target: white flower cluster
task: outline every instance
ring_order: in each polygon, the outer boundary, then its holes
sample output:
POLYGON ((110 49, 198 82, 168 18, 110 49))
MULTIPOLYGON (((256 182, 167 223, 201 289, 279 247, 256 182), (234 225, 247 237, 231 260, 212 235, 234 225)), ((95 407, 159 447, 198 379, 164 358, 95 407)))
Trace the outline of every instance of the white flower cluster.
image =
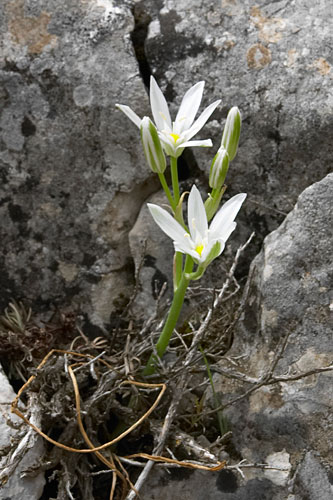
MULTIPOLYGON (((230 162, 234 159, 237 151, 241 125, 241 118, 238 108, 234 107, 229 112, 223 134, 220 147, 213 160, 210 171, 209 182, 212 191, 205 205, 197 188, 194 184, 188 197, 188 208, 187 227, 183 222, 182 215, 177 219, 176 214, 172 215, 168 212, 155 204, 148 204, 148 208, 155 221, 166 234, 173 240, 175 251, 191 256, 202 272, 191 274, 199 278, 210 262, 222 253, 226 242, 236 226, 235 219, 246 197, 244 193, 236 195, 227 202, 218 211, 218 206, 224 191, 223 186, 230 162), (210 227, 207 222, 213 217, 210 227)), ((208 139, 202 140, 191 140, 202 128, 221 101, 217 100, 207 107, 195 121, 202 98, 204 86, 203 81, 197 83, 186 92, 183 98, 175 120, 172 122, 168 106, 164 96, 155 79, 151 76, 150 87, 150 101, 152 114, 155 124, 147 116, 142 119, 127 105, 117 104, 118 108, 140 129, 143 147, 147 161, 151 169, 162 176, 166 168, 165 154, 175 161, 187 147, 193 146, 208 147, 212 146, 212 141, 208 139)), ((173 200, 173 208, 182 202, 182 198, 173 200)), ((173 188, 177 185, 178 180, 173 179, 173 188)))

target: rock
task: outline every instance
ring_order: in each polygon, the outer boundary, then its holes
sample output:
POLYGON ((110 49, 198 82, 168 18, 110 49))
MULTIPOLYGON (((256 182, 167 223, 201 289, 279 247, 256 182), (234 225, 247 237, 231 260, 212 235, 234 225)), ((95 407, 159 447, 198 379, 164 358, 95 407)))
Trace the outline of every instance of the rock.
POLYGON ((249 0, 212 0, 201 2, 194 0, 162 0, 158 2, 145 0, 137 3, 135 8, 139 19, 146 15, 148 33, 145 43, 147 63, 172 104, 174 114, 186 90, 198 80, 206 80, 202 107, 220 97, 223 102, 197 137, 202 139, 211 137, 214 144, 212 150, 193 148, 193 154, 201 170, 207 175, 212 156, 216 151, 221 139, 221 132, 228 110, 236 104, 244 117, 239 151, 229 170, 227 182, 231 194, 246 191, 249 195, 245 208, 248 222, 260 237, 275 229, 294 205, 298 196, 306 187, 319 180, 331 171, 332 146, 331 135, 333 102, 331 90, 333 77, 329 48, 332 42, 331 18, 333 7, 324 0, 316 2, 309 0, 262 2, 255 3, 249 0))
POLYGON ((0 119, 1 223, 1 240, 5 251, 1 258, 1 309, 13 297, 28 300, 37 308, 68 305, 83 311, 91 323, 101 326, 109 323, 111 314, 117 310, 119 300, 127 301, 132 289, 132 262, 127 237, 140 209, 143 200, 157 189, 142 153, 138 131, 115 106, 116 102, 129 103, 142 117, 149 109, 145 89, 139 73, 130 35, 135 24, 127 2, 117 7, 111 2, 98 2, 91 0, 66 2, 66 9, 59 9, 58 1, 34 2, 27 0, 5 0, 1 4, 0 28, 3 59, 0 63, 0 86, 1 115, 0 119))
MULTIPOLYGON (((289 334, 289 342, 274 371, 275 376, 291 376, 332 365, 332 338, 333 268, 332 259, 333 219, 331 205, 333 194, 333 173, 306 189, 300 196, 294 209, 279 228, 266 237, 262 251, 253 262, 250 275, 248 300, 231 349, 220 364, 220 368, 258 379, 266 373, 276 353, 278 343, 289 334)), ((327 499, 332 495, 328 468, 333 466, 332 389, 333 370, 290 381, 265 385, 223 411, 233 433, 232 444, 225 449, 234 457, 231 463, 244 459, 249 463, 264 463, 284 469, 279 471, 274 470, 244 469, 245 481, 234 471, 223 471, 218 474, 197 472, 185 479, 179 472, 181 480, 169 480, 163 471, 154 472, 144 491, 144 498, 172 498, 219 499, 218 491, 224 491, 223 498, 235 500, 264 499, 280 500, 327 499)), ((224 405, 249 390, 252 385, 216 374, 214 378, 215 389, 224 405)))
MULTIPOLYGON (((228 353, 229 357, 244 355, 242 362, 238 361, 238 370, 254 378, 260 378, 273 360, 279 341, 289 335, 287 347, 274 372, 278 376, 302 373, 332 364, 332 289, 333 269, 331 255, 333 236, 333 220, 330 206, 333 194, 333 173, 307 189, 301 195, 294 209, 287 217, 282 225, 265 239, 263 249, 252 265, 252 277, 247 304, 232 350, 228 353)), ((233 429, 233 442, 242 457, 254 462, 267 460, 267 455, 285 449, 292 458, 291 462, 293 466, 302 459, 304 448, 315 451, 328 463, 333 464, 332 444, 333 434, 331 417, 333 396, 332 387, 333 370, 292 381, 264 386, 236 405, 227 409, 226 414, 233 429)), ((226 402, 233 395, 242 393, 246 390, 225 379, 216 378, 216 383, 226 402)), ((232 368, 227 359, 222 366, 232 368)))
POLYGON ((320 497, 321 500, 330 500, 332 497, 333 487, 330 483, 328 476, 327 471, 316 457, 315 457, 313 452, 307 452, 296 473, 295 482, 294 480, 295 486, 296 500, 306 498, 310 500, 316 500, 320 497))
POLYGON ((172 470, 168 473, 158 470, 149 478, 142 490, 142 495, 145 500, 158 500, 162 498, 166 500, 180 499, 185 500, 201 500, 204 498, 208 500, 286 500, 286 497, 281 496, 281 489, 266 479, 259 480, 255 479, 247 481, 245 485, 241 485, 239 480, 235 473, 230 471, 212 472, 200 472, 176 471, 172 470))
MULTIPOLYGON (((166 289, 164 293, 164 298, 172 299, 173 281, 172 271, 174 250, 172 240, 161 231, 156 225, 145 203, 142 208, 136 221, 132 229, 129 233, 129 243, 138 276, 137 286, 138 288, 132 309, 133 312, 146 318, 153 314, 156 307, 156 302, 163 286, 166 282, 166 289)), ((147 202, 156 204, 160 206, 168 204, 167 199, 163 192, 158 192, 149 198, 147 202)))
POLYGON ((25 470, 38 465, 40 462, 44 452, 44 447, 42 438, 35 434, 30 437, 27 448, 27 451, 17 466, 13 468, 13 473, 7 479, 4 469, 7 465, 7 460, 6 455, 10 458, 9 452, 13 443, 17 443, 23 438, 26 433, 26 425, 15 415, 10 414, 10 405, 4 403, 9 403, 14 399, 16 395, 8 381, 0 365, 0 402, 1 406, 0 421, 0 472, 6 476, 0 478, 0 483, 4 482, 0 489, 0 497, 4 500, 37 500, 41 497, 45 483, 44 473, 41 472, 33 476, 25 476, 21 477, 25 470), (17 426, 21 423, 21 428, 17 426))
MULTIPOLYGON (((109 325, 131 295, 133 284, 133 260, 128 243, 128 235, 146 198, 159 189, 156 180, 146 167, 136 127, 114 107, 116 102, 128 104, 141 116, 150 114, 144 83, 149 82, 149 72, 153 72, 175 111, 184 92, 199 79, 206 79, 203 107, 215 98, 223 97, 223 103, 200 135, 214 139, 213 151, 197 148, 184 155, 182 177, 207 178, 209 165, 220 141, 222 124, 231 105, 240 106, 244 122, 239 153, 230 170, 227 197, 244 190, 250 194, 239 219, 240 224, 258 233, 258 242, 277 225, 291 208, 301 190, 328 173, 332 151, 330 137, 332 110, 331 88, 332 72, 328 59, 331 36, 327 2, 282 1, 255 6, 248 0, 211 0, 203 4, 193 1, 128 1, 117 4, 91 0, 67 2, 65 11, 59 10, 57 1, 4 0, 1 5, 0 32, 3 58, 0 63, 0 98, 2 110, 0 119, 1 219, 1 238, 6 251, 0 260, 2 278, 0 307, 6 306, 11 298, 26 299, 38 308, 69 305, 82 311, 88 323, 101 327, 109 325)), ((241 242, 236 235, 234 247, 241 242)))

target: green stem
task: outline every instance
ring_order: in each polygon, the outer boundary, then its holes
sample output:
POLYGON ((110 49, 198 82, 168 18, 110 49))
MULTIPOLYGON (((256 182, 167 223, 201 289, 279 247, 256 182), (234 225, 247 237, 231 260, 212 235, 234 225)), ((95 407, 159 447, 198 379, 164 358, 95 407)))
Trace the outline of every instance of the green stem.
POLYGON ((165 192, 173 212, 175 212, 177 204, 174 200, 172 196, 169 188, 164 175, 163 173, 158 173, 159 178, 162 186, 165 192))
MULTIPOLYGON (((158 357, 162 357, 168 345, 180 314, 184 300, 186 290, 190 281, 184 277, 187 273, 191 273, 194 264, 191 257, 187 255, 183 274, 178 287, 174 295, 173 301, 165 324, 155 347, 158 357)), ((153 374, 157 363, 157 359, 155 353, 152 353, 146 366, 143 371, 143 375, 147 376, 153 374)))
POLYGON ((178 173, 177 162, 177 158, 173 157, 170 157, 171 168, 172 186, 173 188, 174 200, 177 207, 180 197, 179 188, 178 173))

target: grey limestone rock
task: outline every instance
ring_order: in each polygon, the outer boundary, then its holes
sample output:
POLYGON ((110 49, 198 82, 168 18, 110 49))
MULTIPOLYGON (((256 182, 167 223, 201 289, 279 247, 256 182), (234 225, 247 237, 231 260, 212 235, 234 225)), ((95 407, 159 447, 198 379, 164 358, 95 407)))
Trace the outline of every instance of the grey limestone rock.
POLYGON ((158 2, 146 0, 137 4, 150 15, 146 45, 146 56, 151 70, 173 104, 172 109, 174 114, 185 92, 194 82, 206 80, 203 106, 216 98, 222 98, 222 103, 203 130, 198 134, 198 138, 213 138, 213 152, 200 148, 192 148, 200 169, 208 174, 211 156, 216 151, 221 139, 221 129, 228 110, 236 104, 244 117, 239 152, 229 171, 227 181, 231 194, 246 191, 249 195, 246 206, 249 224, 262 236, 275 229, 296 202, 298 196, 305 188, 331 171, 333 102, 332 95, 332 62, 330 48, 332 41, 331 19, 333 14, 333 4, 324 0, 314 2, 310 0, 253 1, 247 0, 162 0, 158 2))
POLYGON ((1 4, 0 26, 1 48, 0 73, 0 105, 1 241, 1 306, 5 306, 11 297, 27 299, 38 306, 70 304, 84 311, 93 323, 101 326, 108 323, 120 295, 129 295, 133 268, 126 235, 135 221, 143 199, 156 189, 144 160, 137 129, 114 107, 117 102, 130 103, 140 115, 148 114, 148 102, 131 41, 134 20, 127 2, 69 1, 63 10, 57 0, 34 1, 26 0, 4 0, 1 4))
POLYGON ((14 415, 10 414, 10 406, 8 403, 12 401, 16 395, 0 365, 0 402, 1 406, 0 421, 0 452, 1 456, 0 461, 0 498, 3 500, 37 500, 41 497, 45 483, 44 473, 42 472, 31 476, 27 475, 23 475, 26 470, 38 465, 43 455, 44 449, 42 438, 33 433, 30 437, 27 443, 27 450, 20 462, 11 468, 11 463, 15 464, 16 459, 8 450, 15 451, 15 443, 18 444, 24 437, 27 433, 26 425, 19 418, 14 415))
POLYGON ((252 479, 247 481, 245 485, 241 485, 235 473, 230 471, 212 472, 200 472, 198 471, 187 473, 178 472, 177 474, 172 471, 168 474, 164 471, 157 471, 144 487, 142 491, 143 498, 146 500, 172 500, 176 499, 189 500, 260 500, 286 500, 280 488, 267 479, 252 479))
MULTIPOLYGON (((174 250, 172 241, 158 228, 153 220, 145 203, 142 208, 136 221, 132 229, 129 234, 129 243, 138 276, 137 279, 137 293, 132 308, 133 312, 146 318, 154 313, 156 306, 156 302, 160 294, 165 283, 166 288, 164 294, 164 298, 172 298, 173 277, 172 276, 172 258, 174 250)), ((147 202, 156 204, 160 206, 167 204, 167 199, 163 192, 158 192, 150 197, 147 202)))
MULTIPOLYGON (((249 280, 249 293, 245 309, 237 330, 232 348, 221 362, 221 368, 258 379, 267 371, 275 355, 278 342, 289 335, 287 347, 274 372, 276 376, 296 375, 319 368, 332 366, 333 354, 332 336, 333 272, 332 256, 333 226, 331 203, 333 196, 333 173, 304 190, 293 210, 278 229, 266 237, 262 251, 253 262, 249 280)), ((235 500, 264 498, 278 500, 328 499, 332 496, 331 473, 329 469, 333 467, 332 386, 333 370, 291 381, 265 385, 224 411, 232 431, 232 454, 251 463, 266 463, 284 468, 284 471, 245 469, 245 482, 233 471, 218 474, 196 472, 188 478, 169 482, 161 471, 151 478, 154 488, 150 491, 147 484, 147 500, 158 498, 158 492, 162 492, 165 499, 176 491, 180 498, 188 498, 213 500, 223 493, 223 498, 235 500)), ((215 389, 225 403, 245 393, 252 385, 216 374, 214 380, 215 389)))
POLYGON ((101 326, 110 324, 110 318, 131 295, 133 283, 133 259, 127 239, 145 199, 159 188, 146 166, 136 127, 114 107, 116 102, 128 104, 141 116, 150 114, 145 87, 151 70, 164 91, 174 113, 184 92, 198 80, 206 80, 203 106, 220 97, 224 101, 200 134, 201 138, 211 137, 214 142, 213 151, 197 148, 185 155, 185 176, 207 178, 210 161, 220 141, 222 124, 231 105, 240 106, 244 121, 239 153, 230 170, 228 196, 245 190, 250 195, 238 220, 258 232, 258 242, 277 225, 292 207, 302 189, 325 175, 330 170, 332 115, 332 76, 330 56, 332 6, 323 0, 315 2, 297 0, 273 2, 261 0, 254 5, 248 0, 167 1, 161 0, 110 2, 87 0, 66 2, 66 9, 60 9, 57 0, 3 0, 0 7, 1 58, 0 63, 0 168, 1 178, 0 209, 2 252, 0 257, 1 279, 1 306, 5 306, 11 298, 25 298, 40 307, 71 305, 84 312, 90 323, 101 326))
POLYGON ((305 498, 312 500, 319 498, 322 500, 331 500, 333 493, 333 486, 330 482, 328 476, 327 471, 316 457, 313 452, 307 452, 297 471, 295 479, 295 500, 301 500, 305 498))
MULTIPOLYGON (((232 350, 228 354, 230 358, 244 355, 238 363, 239 371, 259 379, 267 370, 276 353, 278 341, 289 335, 287 347, 274 372, 276 376, 295 375, 319 368, 331 366, 333 358, 332 331, 333 271, 332 258, 333 224, 331 205, 333 194, 333 173, 309 187, 301 194, 295 207, 278 229, 266 237, 262 251, 253 262, 248 300, 232 350)), ((302 460, 303 450, 314 450, 327 465, 333 466, 332 387, 333 370, 292 381, 262 387, 243 400, 237 405, 226 410, 226 414, 232 426, 234 435, 233 442, 243 457, 251 461, 265 460, 268 454, 285 450, 290 456, 293 465, 302 460)), ((217 385, 226 402, 232 395, 244 393, 245 387, 217 377, 217 385)), ((305 477, 304 468, 312 455, 308 456, 300 470, 298 477, 301 485, 305 477)), ((230 368, 230 363, 226 360, 222 366, 230 368)), ((327 487, 323 487, 322 494, 325 499, 327 487)))

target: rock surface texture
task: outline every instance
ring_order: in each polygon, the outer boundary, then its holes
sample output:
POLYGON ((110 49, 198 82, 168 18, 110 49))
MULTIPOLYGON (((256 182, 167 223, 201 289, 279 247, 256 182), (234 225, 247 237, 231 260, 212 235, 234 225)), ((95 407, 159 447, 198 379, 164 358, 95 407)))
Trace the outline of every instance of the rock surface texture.
MULTIPOLYGON (((219 473, 195 473, 189 478, 163 485, 166 475, 160 471, 152 480, 152 484, 157 487, 149 494, 149 484, 144 492, 144 499, 151 500, 159 498, 157 492, 166 499, 178 497, 198 500, 204 497, 210 500, 222 498, 233 500, 267 499, 272 500, 312 500, 332 498, 333 442, 332 408, 333 396, 333 370, 297 379, 300 374, 320 368, 332 366, 333 356, 332 334, 333 322, 333 265, 332 261, 333 219, 331 205, 333 194, 333 173, 308 188, 301 194, 295 207, 278 229, 266 237, 262 251, 253 262, 247 303, 233 347, 220 367, 258 380, 269 370, 278 350, 277 344, 289 334, 289 342, 274 371, 274 377, 296 377, 294 380, 265 385, 224 411, 233 432, 232 444, 233 448, 231 462, 244 459, 249 463, 266 463, 285 468, 287 471, 273 471, 243 470, 247 481, 243 481, 233 470, 219 473), (157 481, 162 481, 162 487, 157 486, 157 481)), ((218 376, 215 381, 215 390, 220 392, 223 404, 243 394, 252 386, 229 378, 218 376)))
POLYGON ((59 8, 59 1, 4 0, 0 7, 1 56, 0 69, 0 96, 2 112, 0 121, 1 209, 1 306, 6 305, 10 297, 20 297, 42 304, 76 305, 90 316, 91 322, 100 325, 109 323, 110 312, 116 308, 123 291, 125 296, 132 276, 132 267, 127 236, 145 197, 156 189, 154 182, 148 182, 151 173, 146 167, 137 131, 115 107, 115 102, 130 102, 141 116, 148 113, 148 102, 133 50, 130 34, 134 27, 133 17, 125 2, 115 7, 114 2, 84 1, 67 1, 65 9, 59 8))
POLYGON ((0 451, 1 456, 0 461, 0 482, 2 486, 0 489, 0 498, 3 500, 37 500, 41 497, 45 483, 45 478, 43 472, 31 476, 23 474, 28 470, 39 464, 43 455, 44 447, 43 440, 33 432, 27 433, 26 425, 17 417, 10 414, 10 404, 5 404, 12 401, 16 395, 1 367, 0 368, 0 451), (11 443, 23 443, 24 440, 26 445, 22 448, 26 450, 18 465, 17 460, 21 454, 19 450, 8 454, 11 443))
MULTIPOLYGON (((199 2, 192 0, 139 1, 69 0, 63 10, 57 0, 3 0, 0 6, 1 57, 0 62, 0 167, 1 177, 0 210, 2 250, 0 258, 1 278, 1 306, 5 306, 11 298, 30 300, 37 309, 53 305, 74 307, 82 311, 90 324, 100 327, 112 323, 111 315, 122 309, 132 291, 134 272, 133 258, 128 242, 128 235, 146 198, 159 188, 145 164, 136 127, 114 107, 116 102, 128 104, 141 116, 150 114, 146 90, 150 72, 155 75, 175 112, 185 91, 198 80, 206 80, 203 107, 220 96, 224 100, 198 138, 213 138, 213 151, 197 148, 185 155, 181 176, 205 181, 211 160, 219 144, 223 123, 229 108, 238 104, 243 116, 243 128, 238 156, 230 168, 227 197, 244 190, 250 195, 239 220, 257 231, 258 244, 268 232, 276 228, 306 186, 323 177, 330 170, 333 96, 330 47, 332 40, 331 20, 333 4, 323 0, 314 3, 309 0, 280 1, 218 0, 199 2)), ((161 259, 153 264, 163 274, 161 259)), ((233 238, 236 245, 242 239, 238 231, 233 238)))
MULTIPOLYGON (((145 164, 137 128, 115 108, 115 103, 129 104, 139 116, 150 115, 146 87, 152 72, 170 103, 173 117, 185 92, 200 79, 206 81, 202 108, 222 96, 223 101, 197 139, 213 138, 213 150, 197 149, 185 153, 180 172, 186 190, 195 182, 202 187, 207 181, 210 162, 220 143, 222 128, 229 108, 237 104, 244 118, 239 152, 229 171, 227 198, 241 191, 249 193, 230 244, 237 246, 255 229, 259 246, 268 233, 262 250, 253 263, 247 303, 232 350, 223 367, 259 380, 275 356, 279 339, 290 338, 273 374, 286 378, 332 363, 332 221, 333 176, 331 170, 333 151, 332 31, 333 3, 326 0, 257 0, 123 0, 1 0, 0 11, 0 310, 12 299, 28 301, 38 313, 55 307, 77 309, 83 315, 85 334, 109 327, 130 298, 142 255, 141 246, 147 238, 135 314, 151 314, 160 285, 171 277, 172 256, 166 261, 171 242, 153 223, 147 224, 146 199, 162 200, 158 183, 145 164)), ((332 464, 332 371, 264 386, 224 411, 233 431, 232 450, 226 449, 233 463, 242 459, 279 465, 284 471, 244 469, 245 481, 233 471, 172 475, 174 482, 164 480, 170 476, 157 468, 143 491, 143 499, 240 500, 328 500, 332 498, 329 469, 332 464)), ((38 500, 45 480, 41 477, 30 483, 8 482, 3 498, 38 500)), ((215 383, 225 403, 245 393, 252 385, 224 377, 215 383)), ((1 421, 1 446, 6 446, 11 434, 3 434, 1 421)), ((249 250, 243 276, 257 249, 249 250)))
MULTIPOLYGON (((227 182, 232 192, 249 192, 248 210, 257 214, 256 219, 266 225, 266 231, 274 229, 275 211, 289 212, 305 187, 320 179, 331 171, 332 141, 327 139, 331 136, 333 102, 332 87, 333 76, 331 54, 329 47, 332 41, 331 18, 333 14, 333 4, 324 0, 316 2, 309 0, 277 1, 259 0, 255 2, 247 0, 208 0, 204 2, 193 0, 168 0, 150 3, 152 15, 145 47, 150 67, 168 96, 174 100, 176 107, 180 98, 193 82, 202 79, 206 81, 204 99, 222 98, 222 103, 199 137, 212 137, 216 149, 221 137, 221 126, 231 106, 238 105, 244 118, 239 153, 228 174, 227 182)), ((201 169, 208 171, 209 157, 206 150, 198 148, 193 151, 201 169)), ((147 8, 149 2, 143 1, 142 8, 147 8)))
MULTIPOLYGON (((156 225, 149 212, 148 208, 145 204, 142 208, 134 225, 129 234, 129 243, 135 266, 137 273, 137 294, 132 308, 135 313, 142 316, 148 316, 153 314, 155 309, 155 305, 160 293, 172 300, 172 273, 170 256, 173 254, 173 244, 171 239, 167 237, 161 230, 156 230, 156 225), (165 290, 163 294, 162 286, 165 290)), ((146 201, 162 206, 168 203, 165 194, 156 193, 146 201)))

